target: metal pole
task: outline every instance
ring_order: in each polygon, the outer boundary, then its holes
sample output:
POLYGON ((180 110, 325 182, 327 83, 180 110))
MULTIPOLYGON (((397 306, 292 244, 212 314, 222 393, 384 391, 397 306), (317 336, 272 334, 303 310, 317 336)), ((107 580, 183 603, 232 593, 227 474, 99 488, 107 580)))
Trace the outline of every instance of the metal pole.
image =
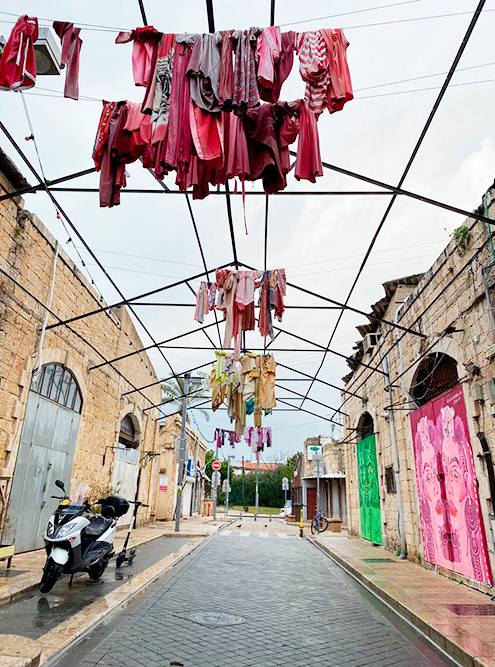
POLYGON ((244 456, 242 456, 242 506, 244 511, 245 503, 245 473, 244 460, 244 456))
POLYGON ((187 372, 184 376, 184 381, 182 405, 182 418, 180 439, 179 452, 179 464, 177 488, 176 513, 175 522, 175 532, 180 532, 181 503, 182 488, 184 473, 184 468, 186 448, 186 429, 187 407, 187 397, 184 395, 188 393, 190 375, 187 372))
POLYGON ((399 559, 405 559, 407 555, 407 550, 401 490, 398 452, 397 447, 393 408, 392 407, 392 391, 390 385, 388 362, 386 355, 382 361, 382 367, 384 372, 385 388, 387 399, 387 409, 392 449, 393 467, 398 504, 398 526, 400 537, 400 545, 401 553, 399 559))
POLYGON ((259 505, 259 456, 260 456, 258 451, 256 454, 257 463, 256 468, 256 476, 255 499, 255 515, 254 519, 256 522, 258 513, 259 505))
MULTIPOLYGON (((216 484, 213 484, 213 490, 212 488, 213 494, 213 520, 216 520, 217 498, 217 490, 218 488, 216 484)), ((212 480, 214 479, 214 475, 212 473, 212 480)))
POLYGON ((319 512, 321 504, 320 501, 320 461, 318 457, 317 462, 317 512, 319 512))
POLYGON ((231 457, 229 455, 227 458, 227 482, 226 489, 225 510, 225 517, 228 518, 229 506, 229 491, 230 487, 229 483, 230 477, 230 461, 231 457))

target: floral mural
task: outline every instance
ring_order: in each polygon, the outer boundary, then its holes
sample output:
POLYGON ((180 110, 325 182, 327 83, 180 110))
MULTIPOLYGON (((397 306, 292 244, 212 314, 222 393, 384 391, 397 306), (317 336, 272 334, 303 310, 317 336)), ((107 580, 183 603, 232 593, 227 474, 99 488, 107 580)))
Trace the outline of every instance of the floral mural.
POLYGON ((473 458, 468 429, 465 405, 461 387, 457 387, 413 412, 411 420, 425 560, 491 586, 492 580, 473 458))

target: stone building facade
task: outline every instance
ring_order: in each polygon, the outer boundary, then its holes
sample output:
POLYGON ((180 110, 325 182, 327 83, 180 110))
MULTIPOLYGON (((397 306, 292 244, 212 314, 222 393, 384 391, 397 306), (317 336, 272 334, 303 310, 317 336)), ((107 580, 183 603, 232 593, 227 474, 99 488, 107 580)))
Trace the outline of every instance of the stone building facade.
MULTIPOLYGON (((495 251, 486 224, 468 219, 426 273, 384 283, 385 297, 372 306, 372 314, 420 333, 421 337, 372 320, 358 329, 361 335, 349 364, 352 371, 344 378, 345 388, 360 397, 342 393, 345 411, 350 415, 344 419, 345 465, 347 481, 348 530, 398 553, 407 551, 407 557, 418 560, 442 573, 482 590, 489 590, 495 570, 493 524, 495 505, 495 486, 492 457, 495 452, 495 316, 495 251)), ((495 189, 489 189, 478 212, 494 218, 495 189)))
MULTIPOLYGON (((156 501, 155 505, 156 521, 173 520, 175 514, 177 481, 178 477, 178 448, 182 421, 180 415, 169 416, 160 426, 160 451, 156 501)), ((202 509, 204 500, 205 460, 207 445, 201 437, 190 425, 186 423, 186 465, 182 490, 181 511, 181 516, 185 517, 203 513, 202 509)))
MULTIPOLYGON (((163 437, 157 409, 144 410, 161 401, 161 387, 157 384, 142 391, 132 391, 158 380, 150 360, 144 351, 95 369, 98 364, 140 349, 143 345, 125 307, 110 309, 64 326, 49 327, 58 322, 99 308, 103 303, 100 296, 37 217, 24 209, 22 198, 0 201, 0 329, 0 524, 4 540, 15 541, 18 552, 42 546, 43 529, 56 501, 51 500, 55 478, 62 476, 68 490, 74 493, 81 483, 88 483, 90 497, 114 491, 134 500, 139 468, 139 499, 151 507, 139 509, 138 522, 144 522, 154 513, 160 462, 152 455, 158 452, 163 437), (51 305, 41 351, 40 333, 50 297, 51 305)), ((24 187, 26 182, 6 155, 0 151, 0 195, 24 187)), ((130 514, 123 518, 123 523, 129 522, 130 514)))
POLYGON ((299 466, 300 474, 299 484, 300 484, 303 509, 303 519, 311 520, 315 514, 318 503, 317 496, 317 477, 315 471, 316 464, 313 458, 315 454, 321 455, 322 459, 320 463, 320 506, 324 511, 324 515, 329 518, 340 518, 345 525, 347 516, 346 505, 344 455, 344 446, 330 437, 319 436, 307 438, 304 442, 303 451, 300 457, 301 461, 299 466))

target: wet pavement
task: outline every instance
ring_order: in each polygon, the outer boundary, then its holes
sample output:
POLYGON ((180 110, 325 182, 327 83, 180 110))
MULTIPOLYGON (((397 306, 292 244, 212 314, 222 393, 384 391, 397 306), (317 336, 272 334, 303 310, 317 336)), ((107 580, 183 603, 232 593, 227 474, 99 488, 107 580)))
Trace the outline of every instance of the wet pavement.
POLYGON ((261 667, 323 665, 335 667, 350 666, 438 667, 453 664, 392 612, 307 541, 299 538, 283 525, 243 522, 240 526, 234 525, 209 538, 188 557, 126 608, 103 623, 55 663, 59 667, 120 667, 181 665, 185 667, 261 667))
POLYGON ((2 634, 14 634, 36 639, 50 631, 82 609, 117 588, 132 577, 189 542, 191 538, 161 537, 137 547, 137 555, 131 567, 125 564, 117 570, 115 566, 115 559, 113 559, 99 582, 91 582, 87 574, 83 573, 74 576, 72 587, 69 587, 69 577, 63 577, 56 584, 50 593, 44 595, 37 591, 28 593, 8 604, 0 607, 0 626, 2 634))

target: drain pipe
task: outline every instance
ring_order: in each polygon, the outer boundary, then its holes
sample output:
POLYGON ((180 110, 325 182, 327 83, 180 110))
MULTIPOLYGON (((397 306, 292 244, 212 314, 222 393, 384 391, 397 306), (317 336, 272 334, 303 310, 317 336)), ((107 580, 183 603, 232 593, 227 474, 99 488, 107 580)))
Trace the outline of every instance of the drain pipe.
MULTIPOLYGON (((399 334, 397 343, 398 347, 400 366, 400 373, 399 380, 402 390, 407 398, 409 404, 415 409, 419 407, 408 391, 403 378, 404 366, 401 336, 399 334)), ((399 314, 405 302, 401 302, 395 312, 394 319, 394 323, 397 324, 398 322, 399 314)))
POLYGON ((52 268, 52 276, 49 295, 41 328, 36 359, 34 364, 33 373, 33 379, 35 378, 42 366, 42 353, 45 334, 48 321, 49 313, 52 303, 55 285, 57 261, 59 252, 59 244, 57 240, 56 242, 52 268))
POLYGON ((384 373, 385 387, 387 398, 387 403, 386 410, 387 410, 393 458, 393 466, 398 505, 398 526, 400 538, 400 548, 401 552, 399 558, 404 560, 407 555, 407 547, 406 542, 402 500, 397 445, 394 418, 394 414, 392 406, 392 393, 390 385, 388 362, 386 355, 382 361, 382 368, 384 373))

